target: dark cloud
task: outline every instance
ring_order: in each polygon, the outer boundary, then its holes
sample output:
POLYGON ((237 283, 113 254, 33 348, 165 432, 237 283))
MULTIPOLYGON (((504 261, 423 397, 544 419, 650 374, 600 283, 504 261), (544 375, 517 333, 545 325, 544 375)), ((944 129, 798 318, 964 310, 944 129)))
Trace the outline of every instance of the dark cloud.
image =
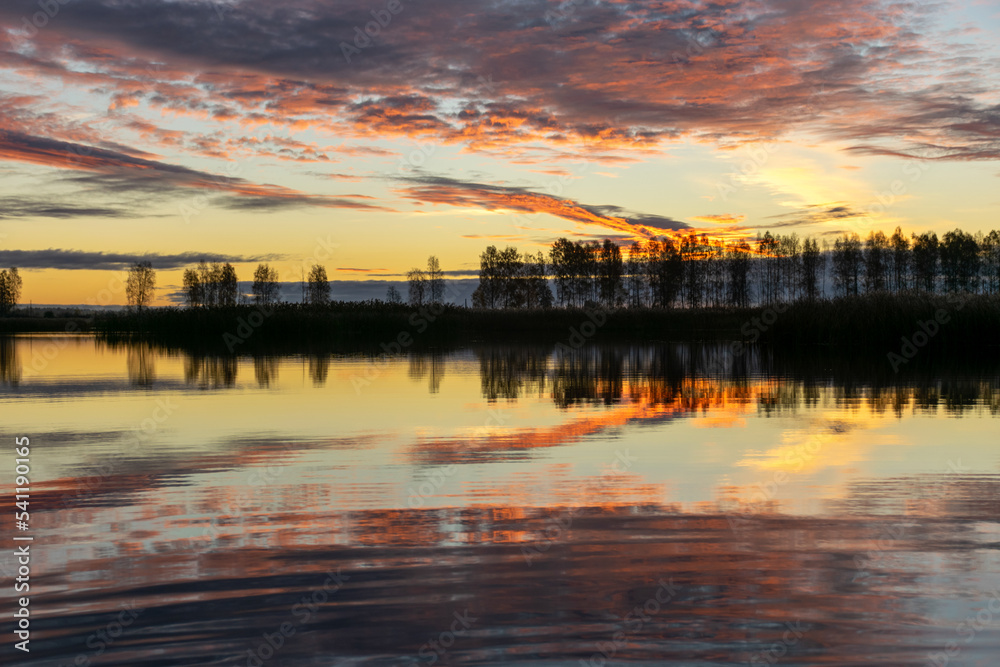
POLYGON ((627 218, 628 222, 643 226, 666 231, 677 231, 689 228, 688 224, 671 218, 654 214, 647 214, 631 212, 622 207, 613 205, 602 205, 600 206, 586 206, 585 208, 601 215, 627 218))
MULTIPOLYGON (((372 19, 372 4, 361 0, 244 0, 234 3, 138 0, 73 0, 32 39, 32 56, 14 48, 3 55, 9 66, 112 91, 122 100, 144 99, 155 107, 218 119, 322 126, 334 130, 346 123, 369 136, 423 135, 491 150, 542 143, 578 154, 614 147, 643 150, 666 138, 690 135, 720 141, 773 138, 793 130, 809 130, 856 145, 859 151, 907 155, 928 146, 939 160, 997 159, 1000 109, 986 97, 995 86, 995 65, 985 54, 934 24, 943 5, 912 0, 841 0, 824 3, 790 0, 683 2, 552 2, 548 0, 424 0, 409 4, 348 62, 343 50, 372 19), (67 60, 82 61, 86 67, 66 69, 67 60)), ((36 0, 7 0, 0 8, 0 20, 15 29, 39 9, 36 0)))
POLYGON ((197 189, 224 193, 226 197, 217 202, 227 207, 239 209, 270 209, 308 205, 328 207, 342 207, 375 210, 387 210, 382 207, 341 198, 305 194, 282 186, 256 184, 241 178, 211 174, 181 166, 138 157, 119 152, 2 129, 0 133, 0 159, 4 159, 95 173, 71 176, 66 179, 105 193, 143 192, 153 194, 162 194, 166 191, 184 189, 197 189))
POLYGON ((850 219, 861 220, 867 219, 867 214, 845 203, 831 203, 820 205, 807 205, 794 212, 771 216, 771 220, 777 218, 778 222, 754 226, 760 229, 773 229, 804 226, 821 224, 850 219))
POLYGON ((147 253, 116 253, 58 249, 51 248, 43 250, 0 250, 0 265, 29 269, 98 270, 118 270, 127 268, 135 262, 149 261, 154 268, 164 270, 180 268, 196 264, 201 261, 240 263, 281 260, 283 256, 275 254, 248 256, 190 252, 175 254, 147 253))
POLYGON ((260 195, 252 197, 220 197, 212 200, 212 205, 232 210, 247 211, 265 211, 278 210, 308 206, 317 206, 341 208, 353 208, 365 210, 374 210, 391 211, 389 208, 375 205, 367 204, 343 197, 323 197, 302 194, 295 196, 264 196, 260 195))
POLYGON ((64 219, 88 217, 111 218, 131 217, 135 213, 125 208, 114 208, 106 206, 79 206, 60 201, 52 201, 48 199, 34 199, 26 197, 0 197, 0 219, 7 218, 35 217, 64 219))

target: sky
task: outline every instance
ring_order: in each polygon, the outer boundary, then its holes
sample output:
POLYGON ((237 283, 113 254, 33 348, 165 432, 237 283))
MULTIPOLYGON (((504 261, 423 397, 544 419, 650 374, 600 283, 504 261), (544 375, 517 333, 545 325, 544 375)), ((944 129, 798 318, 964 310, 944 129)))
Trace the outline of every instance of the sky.
POLYGON ((830 239, 844 232, 988 231, 1000 227, 1000 3, 765 0, 738 2, 540 0, 5 0, 0 7, 0 266, 19 266, 24 282, 22 301, 38 304, 124 304, 123 268, 144 257, 157 268, 157 305, 178 300, 182 271, 202 260, 231 262, 245 281, 260 261, 276 267, 288 298, 298 297, 297 282, 314 262, 326 266, 336 299, 383 297, 386 285, 436 254, 448 276, 470 291, 481 250, 492 244, 537 253, 558 238, 633 240, 694 231, 733 240, 769 231, 830 239))

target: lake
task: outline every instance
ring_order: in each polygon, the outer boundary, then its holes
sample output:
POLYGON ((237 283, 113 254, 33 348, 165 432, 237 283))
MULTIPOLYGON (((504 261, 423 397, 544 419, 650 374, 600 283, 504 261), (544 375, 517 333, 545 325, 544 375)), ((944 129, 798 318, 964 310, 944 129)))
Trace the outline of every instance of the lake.
MULTIPOLYGON (((30 654, 3 647, 5 663, 25 665, 730 665, 996 665, 1000 652, 1000 373, 994 365, 958 372, 929 366, 910 374, 837 372, 833 364, 787 362, 758 347, 734 356, 728 345, 486 346, 391 357, 348 355, 221 357, 135 344, 109 346, 92 338, 39 335, 0 339, 0 428, 12 472, 16 438, 30 437, 30 529, 17 531, 10 510, 2 516, 6 535, 30 535, 30 654)), ((13 547, 4 550, 2 567, 9 582, 18 566, 13 547)), ((16 594, 7 586, 4 608, 13 609, 16 594)))

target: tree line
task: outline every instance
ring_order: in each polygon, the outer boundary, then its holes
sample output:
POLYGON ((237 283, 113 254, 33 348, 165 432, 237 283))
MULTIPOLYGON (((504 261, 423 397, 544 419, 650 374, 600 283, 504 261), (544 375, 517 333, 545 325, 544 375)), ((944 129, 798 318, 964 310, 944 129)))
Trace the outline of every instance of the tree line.
MULTIPOLYGON (((186 269, 182 275, 183 293, 188 306, 194 308, 225 308, 247 303, 246 295, 241 292, 236 269, 229 263, 207 263, 203 261, 195 268, 186 269)), ((129 306, 140 310, 152 300, 155 290, 155 272, 149 261, 135 263, 130 267, 126 283, 126 297, 129 306)), ((269 306, 279 303, 280 289, 278 271, 264 262, 256 266, 249 299, 257 306, 269 306)), ((303 302, 313 305, 324 305, 330 303, 330 286, 324 266, 317 264, 312 266, 308 275, 308 282, 303 285, 303 302)))
MULTIPOLYGON (((521 254, 516 248, 488 246, 480 255, 479 284, 472 296, 472 307, 491 309, 578 307, 593 303, 609 307, 739 307, 867 293, 936 292, 1000 293, 1000 231, 971 234, 957 229, 938 236, 932 232, 905 236, 898 226, 891 236, 872 230, 864 240, 856 233, 844 233, 831 242, 767 232, 751 240, 724 241, 697 234, 634 241, 625 250, 611 240, 583 242, 560 238, 545 252, 521 254)), ((248 301, 240 289, 237 272, 230 263, 202 263, 183 272, 183 293, 188 306, 196 308, 232 307, 248 301)), ((408 301, 413 306, 443 302, 445 290, 444 274, 437 256, 429 256, 426 269, 414 268, 407 273, 408 301)), ((141 310, 152 301, 156 283, 155 271, 147 260, 131 265, 126 282, 127 305, 141 310)), ((264 262, 255 269, 249 299, 263 307, 279 303, 279 272, 264 262)), ((302 303, 324 305, 330 303, 330 286, 325 266, 314 264, 303 282, 302 303)), ((23 283, 16 267, 0 271, 0 314, 9 314, 18 305, 23 283)), ((388 288, 385 301, 400 305, 404 300, 395 285, 388 288)))
MULTIPOLYGON (((207 263, 202 261, 197 268, 186 269, 183 275, 183 290, 189 307, 231 307, 246 302, 239 288, 239 280, 235 268, 229 263, 207 263)), ((261 263, 255 269, 249 297, 256 306, 269 306, 279 303, 280 288, 278 271, 266 263, 261 263)), ((329 303, 331 291, 325 266, 316 264, 311 267, 303 287, 303 302, 312 305, 325 305, 329 303)))
MULTIPOLYGON (((444 275, 437 257, 432 255, 427 259, 427 269, 413 268, 407 273, 408 293, 408 301, 410 305, 417 306, 442 303, 444 298, 445 288, 444 275)), ((392 304, 402 304, 402 297, 396 286, 391 286, 387 289, 386 300, 392 304)))
POLYGON ((548 254, 520 254, 514 246, 500 250, 491 245, 480 255, 479 286, 473 294, 473 306, 481 308, 536 308, 557 304, 576 308, 592 302, 608 307, 738 307, 823 298, 830 293, 843 296, 865 293, 897 293, 906 291, 1000 293, 1000 231, 974 235, 955 229, 939 239, 935 233, 912 234, 908 239, 898 227, 891 236, 873 230, 863 241, 857 233, 846 233, 829 242, 767 232, 753 239, 727 242, 695 234, 635 241, 624 252, 613 240, 576 242, 561 238, 553 242, 548 254), (550 277, 556 295, 549 288, 550 277))

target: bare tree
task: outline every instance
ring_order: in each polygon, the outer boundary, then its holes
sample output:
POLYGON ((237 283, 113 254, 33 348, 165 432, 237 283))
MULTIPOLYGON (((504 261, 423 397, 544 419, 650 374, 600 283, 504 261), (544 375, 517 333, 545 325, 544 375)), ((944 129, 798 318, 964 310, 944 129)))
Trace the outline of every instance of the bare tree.
POLYGON ((387 289, 386 298, 387 302, 391 304, 397 305, 402 303, 402 298, 400 293, 398 289, 393 285, 387 289))
POLYGON ((126 293, 128 305, 140 310, 151 301, 155 292, 155 273, 149 261, 135 263, 130 269, 126 283, 126 293))
POLYGON ((324 266, 317 264, 312 266, 308 275, 308 301, 311 305, 318 306, 330 304, 330 285, 327 277, 327 273, 324 266))
POLYGON ((252 285, 252 291, 255 301, 258 306, 267 306, 276 302, 278 295, 278 274, 276 270, 268 265, 261 263, 256 269, 254 275, 254 281, 252 285))
POLYGON ((413 268, 407 274, 409 290, 409 301, 411 305, 418 306, 423 305, 427 297, 427 279, 425 273, 421 270, 417 268, 413 268))
POLYGON ((15 308, 20 298, 22 286, 22 280, 17 269, 13 267, 8 270, 0 271, 0 314, 7 314, 15 308))
POLYGON ((427 264, 428 295, 431 303, 442 303, 444 296, 444 283, 443 272, 440 268, 439 259, 435 256, 429 256, 427 264))

